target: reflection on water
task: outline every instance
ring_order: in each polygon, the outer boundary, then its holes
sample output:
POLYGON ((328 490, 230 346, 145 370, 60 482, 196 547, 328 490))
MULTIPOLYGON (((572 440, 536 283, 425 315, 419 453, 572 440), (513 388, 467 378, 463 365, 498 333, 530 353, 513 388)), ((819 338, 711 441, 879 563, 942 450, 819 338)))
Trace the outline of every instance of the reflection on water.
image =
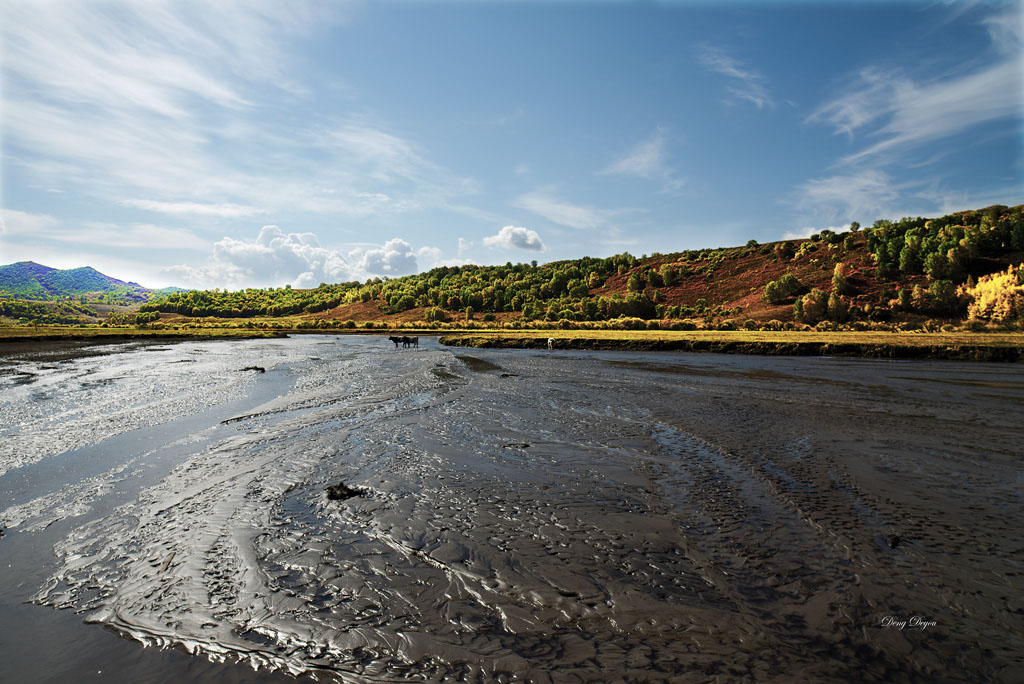
MULTIPOLYGON (((184 650, 199 657, 123 664, 141 682, 196 678, 195 663, 249 663, 258 673, 226 665, 200 675, 235 681, 312 673, 339 681, 696 681, 740 679, 921 681, 943 676, 997 681, 1024 664, 1011 636, 1022 629, 1018 590, 1022 514, 1018 451, 1023 431, 1012 408, 989 397, 993 390, 1014 394, 1024 373, 1015 366, 906 364, 830 360, 728 357, 709 355, 482 351, 456 355, 424 339, 419 350, 394 349, 385 339, 308 337, 287 340, 186 343, 157 348, 128 346, 54 365, 46 356, 3 360, 2 520, 9 532, 0 545, 16 551, 0 606, 28 599, 114 630, 138 643, 184 650), (926 629, 894 629, 886 618, 900 615, 937 622, 926 629), (359 495, 331 500, 326 489, 343 482, 359 495), (47 399, 17 393, 39 386, 47 399), (953 383, 918 383, 941 374, 953 383), (266 374, 240 372, 253 364, 266 374)), ((101 656, 71 652, 68 667, 91 668, 101 656)))

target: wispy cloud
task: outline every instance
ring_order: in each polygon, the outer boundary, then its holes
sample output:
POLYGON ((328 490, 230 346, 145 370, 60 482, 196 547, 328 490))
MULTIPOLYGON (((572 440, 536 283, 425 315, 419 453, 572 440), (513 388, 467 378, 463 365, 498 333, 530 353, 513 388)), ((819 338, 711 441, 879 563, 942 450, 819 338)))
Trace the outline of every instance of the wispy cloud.
POLYGON ((0 234, 11 235, 29 235, 40 234, 59 226, 60 221, 54 217, 44 214, 38 214, 8 209, 0 209, 0 234))
POLYGON ((526 113, 526 109, 521 105, 515 107, 512 111, 494 116, 487 121, 489 125, 497 127, 503 127, 523 118, 526 113))
POLYGON ((506 225, 496 235, 484 237, 483 242, 485 246, 509 249, 521 249, 539 251, 545 251, 545 246, 537 232, 524 227, 506 225))
POLYGON ((4 209, 0 214, 0 224, 3 228, 4 248, 14 243, 22 244, 63 243, 87 246, 102 244, 109 251, 139 248, 154 250, 200 250, 209 248, 209 243, 189 230, 143 223, 131 223, 117 224, 102 222, 88 222, 69 225, 54 216, 4 209))
POLYGON ((903 154, 925 143, 952 137, 986 123, 1003 121, 1016 126, 1024 113, 1022 86, 1024 82, 1024 64, 1022 60, 1021 9, 1014 7, 1004 12, 991 15, 985 20, 996 56, 983 66, 966 73, 959 69, 936 77, 914 79, 907 71, 869 67, 861 70, 854 79, 852 88, 821 105, 807 118, 807 122, 832 126, 836 132, 851 137, 864 133, 879 140, 842 159, 846 164, 903 154))
POLYGON ((250 1, 221 3, 179 1, 81 3, 1 2, 4 81, 2 130, 5 141, 5 163, 41 187, 75 190, 112 203, 160 213, 230 219, 283 210, 327 215, 365 216, 440 207, 469 211, 456 200, 477 191, 473 182, 428 161, 423 151, 407 138, 367 116, 310 119, 308 92, 289 75, 316 68, 296 61, 293 43, 343 18, 344 3, 250 1))
POLYGON ((247 217, 255 214, 266 213, 266 210, 253 207, 227 203, 215 204, 205 204, 193 202, 165 202, 152 200, 134 199, 122 200, 122 204, 150 211, 175 215, 190 215, 211 216, 227 218, 247 217))
POLYGON ((748 67, 721 48, 704 44, 700 49, 698 56, 699 62, 706 68, 729 79, 727 90, 733 98, 750 102, 759 109, 767 108, 774 108, 776 105, 768 90, 765 77, 758 72, 748 67))
POLYGON ((832 176, 806 181, 796 191, 796 203, 797 208, 815 217, 834 222, 841 220, 855 220, 866 222, 890 215, 901 196, 901 188, 897 187, 889 175, 877 170, 867 170, 853 174, 832 176))
POLYGON ((662 186, 664 192, 675 193, 681 190, 685 183, 668 163, 668 154, 666 148, 667 141, 665 129, 659 127, 649 138, 635 145, 621 158, 598 173, 602 175, 616 175, 633 176, 658 181, 662 186))
POLYGON ((539 215, 554 223, 578 229, 596 229, 607 225, 606 212, 593 208, 575 204, 557 198, 546 191, 535 191, 521 196, 515 201, 514 205, 539 215))
POLYGON ((958 188, 951 188, 938 176, 919 178, 898 182, 890 175, 878 169, 866 169, 848 174, 834 175, 807 181, 799 186, 794 193, 792 203, 807 221, 820 225, 832 225, 855 220, 867 224, 881 218, 894 219, 907 216, 947 214, 951 212, 995 204, 1012 204, 1020 202, 1020 188, 1013 185, 989 188, 981 192, 971 192, 958 188))

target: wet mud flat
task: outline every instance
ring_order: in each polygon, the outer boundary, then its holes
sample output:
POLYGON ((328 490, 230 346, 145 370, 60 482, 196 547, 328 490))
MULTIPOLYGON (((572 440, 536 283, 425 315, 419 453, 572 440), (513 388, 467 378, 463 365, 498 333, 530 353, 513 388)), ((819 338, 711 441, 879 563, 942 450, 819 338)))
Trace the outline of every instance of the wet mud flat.
MULTIPOLYGON (((215 343, 226 396, 182 410, 177 423, 140 428, 13 466, 0 480, 3 553, 26 558, 4 577, 0 621, 55 614, 91 634, 103 626, 128 639, 95 639, 140 681, 213 680, 274 681, 288 673, 322 681, 636 682, 653 681, 1019 681, 1024 674, 1021 568, 1024 548, 1021 463, 1024 369, 1005 365, 578 351, 448 350, 424 339, 420 350, 393 350, 387 340, 307 337, 300 340, 215 343), (255 364, 268 370, 238 383, 238 369, 255 364), (64 474, 46 463, 89 463, 64 474)), ((147 384, 178 388, 189 364, 167 364, 147 384)), ((145 351, 103 357, 127 376, 145 351)), ((91 669, 90 656, 64 652, 64 668, 91 669)), ((55 669, 33 672, 25 662, 22 681, 55 681, 55 669)), ((123 410, 143 412, 144 397, 123 410)), ((166 362, 186 347, 169 345, 166 362)))

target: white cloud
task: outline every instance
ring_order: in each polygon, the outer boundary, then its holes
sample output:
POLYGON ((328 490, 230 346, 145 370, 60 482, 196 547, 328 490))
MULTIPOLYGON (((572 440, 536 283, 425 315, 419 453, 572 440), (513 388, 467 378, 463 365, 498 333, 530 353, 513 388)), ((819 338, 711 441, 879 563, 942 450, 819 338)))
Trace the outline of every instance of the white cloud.
POLYGON ((865 223, 890 214, 900 199, 901 193, 888 174, 877 170, 867 170, 853 174, 832 176, 807 181, 797 189, 796 206, 815 215, 833 220, 857 220, 865 223))
POLYGON ((52 216, 4 209, 0 214, 4 232, 10 241, 15 241, 27 245, 41 245, 45 243, 65 243, 90 246, 103 245, 108 252, 134 248, 141 248, 153 250, 197 250, 209 248, 209 243, 188 230, 141 223, 118 224, 97 222, 87 222, 70 226, 52 216))
POLYGON ((259 208, 228 203, 212 204, 205 204, 193 202, 168 202, 139 199, 129 199, 121 201, 123 205, 134 207, 150 211, 177 215, 184 214, 230 218, 244 217, 267 212, 259 208))
POLYGON ((600 210, 574 204, 555 198, 543 191, 535 191, 521 196, 515 201, 515 206, 528 210, 558 224, 578 229, 595 229, 606 225, 606 218, 600 210))
POLYGON ((1018 5, 1012 4, 1006 7, 1004 11, 986 16, 981 22, 988 32, 994 48, 1001 54, 1019 58, 1021 47, 1024 42, 1024 10, 1018 5))
POLYGON ((896 219, 906 216, 931 216, 996 204, 1011 205, 1020 201, 1020 188, 1013 185, 989 188, 981 192, 971 192, 948 188, 940 178, 926 178, 897 183, 887 174, 877 169, 809 180, 797 188, 792 204, 803 212, 804 219, 819 225, 855 221, 867 225, 879 219, 896 219))
POLYGON ((4 19, 0 24, 4 74, 2 133, 5 140, 5 171, 12 168, 36 185, 76 191, 125 206, 167 214, 230 219, 286 210, 331 215, 361 216, 441 207, 459 211, 454 200, 477 191, 474 183, 430 162, 412 142, 369 118, 309 121, 310 100, 289 74, 309 72, 293 58, 295 41, 310 38, 345 10, 341 3, 253 1, 210 3, 194 0, 139 2, 112 0, 102 3, 0 2, 4 19))
POLYGON ((416 255, 418 260, 424 260, 431 267, 441 261, 442 257, 442 253, 441 249, 436 247, 424 246, 416 250, 416 255))
POLYGON ((869 158, 904 153, 926 143, 957 135, 982 124, 1003 121, 1016 126, 1024 112, 1021 89, 1024 78, 1024 63, 1021 59, 1021 11, 1015 8, 1001 14, 990 15, 985 21, 998 59, 965 74, 962 68, 943 75, 917 81, 905 72, 871 67, 860 70, 850 90, 821 105, 807 118, 807 122, 827 125, 851 137, 863 131, 880 140, 845 158, 844 163, 860 162, 869 158))
POLYGON ((102 245, 111 250, 136 248, 147 249, 183 250, 204 250, 209 248, 209 242, 187 230, 166 227, 149 224, 134 223, 130 224, 114 224, 95 222, 87 222, 83 230, 51 236, 55 240, 102 245))
POLYGON ((368 250, 364 252, 358 266, 359 270, 375 275, 401 276, 418 272, 418 264, 416 254, 409 243, 399 238, 393 238, 385 243, 382 247, 368 250))
POLYGON ((545 251, 545 246, 537 232, 523 227, 509 225, 504 227, 495 235, 482 238, 484 245, 490 247, 499 247, 507 249, 522 249, 540 251, 545 251))
POLYGON ((661 182, 666 192, 676 192, 683 187, 684 181, 676 176, 675 171, 668 166, 668 155, 666 149, 666 137, 664 129, 659 127, 651 137, 637 144, 621 158, 598 173, 604 175, 618 175, 635 176, 661 182))
POLYGON ((43 214, 36 214, 3 208, 0 212, 0 234, 9 234, 36 235, 51 230, 59 225, 59 220, 51 216, 43 214))
POLYGON ((418 272, 417 256, 439 261, 442 253, 437 248, 426 246, 417 250, 400 238, 391 239, 380 246, 358 247, 343 251, 322 246, 314 233, 285 233, 276 225, 262 227, 254 240, 225 237, 215 243, 209 261, 198 266, 178 265, 164 269, 165 276, 195 287, 226 287, 230 288, 279 286, 286 283, 296 287, 315 287, 322 282, 333 283, 364 279, 371 276, 398 276, 418 272))
MULTIPOLYGON (((784 233, 781 239, 786 240, 804 239, 815 233, 820 232, 820 230, 812 226, 808 226, 802 228, 784 233)), ((846 224, 841 226, 829 226, 828 230, 838 233, 848 232, 850 224, 846 224)))
POLYGON ((766 107, 772 108, 776 106, 765 84, 766 79, 759 73, 746 67, 738 60, 728 54, 720 48, 712 46, 703 46, 698 57, 701 64, 711 71, 727 77, 731 80, 727 90, 735 98, 748 101, 753 104, 759 109, 766 107))

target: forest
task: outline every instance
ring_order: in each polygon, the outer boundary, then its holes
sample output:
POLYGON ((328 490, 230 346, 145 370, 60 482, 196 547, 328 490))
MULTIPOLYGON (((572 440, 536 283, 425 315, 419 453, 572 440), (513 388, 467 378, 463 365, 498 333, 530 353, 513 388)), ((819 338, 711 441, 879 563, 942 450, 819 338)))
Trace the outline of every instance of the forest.
POLYGON ((960 212, 934 219, 906 218, 896 221, 881 220, 862 230, 855 222, 844 234, 825 230, 806 239, 758 245, 754 240, 741 247, 695 250, 638 257, 625 253, 605 258, 584 258, 543 264, 507 263, 502 266, 450 266, 399 278, 328 284, 304 291, 285 286, 266 289, 180 291, 150 300, 139 311, 196 317, 242 318, 314 315, 309 320, 336 325, 363 304, 370 304, 378 317, 418 321, 434 327, 452 321, 509 321, 535 325, 617 321, 676 321, 675 327, 742 324, 746 321, 806 324, 890 321, 915 316, 955 319, 1013 320, 1021 318, 1020 270, 1014 266, 1024 260, 1024 214, 1021 207, 994 206, 981 210, 960 212))

